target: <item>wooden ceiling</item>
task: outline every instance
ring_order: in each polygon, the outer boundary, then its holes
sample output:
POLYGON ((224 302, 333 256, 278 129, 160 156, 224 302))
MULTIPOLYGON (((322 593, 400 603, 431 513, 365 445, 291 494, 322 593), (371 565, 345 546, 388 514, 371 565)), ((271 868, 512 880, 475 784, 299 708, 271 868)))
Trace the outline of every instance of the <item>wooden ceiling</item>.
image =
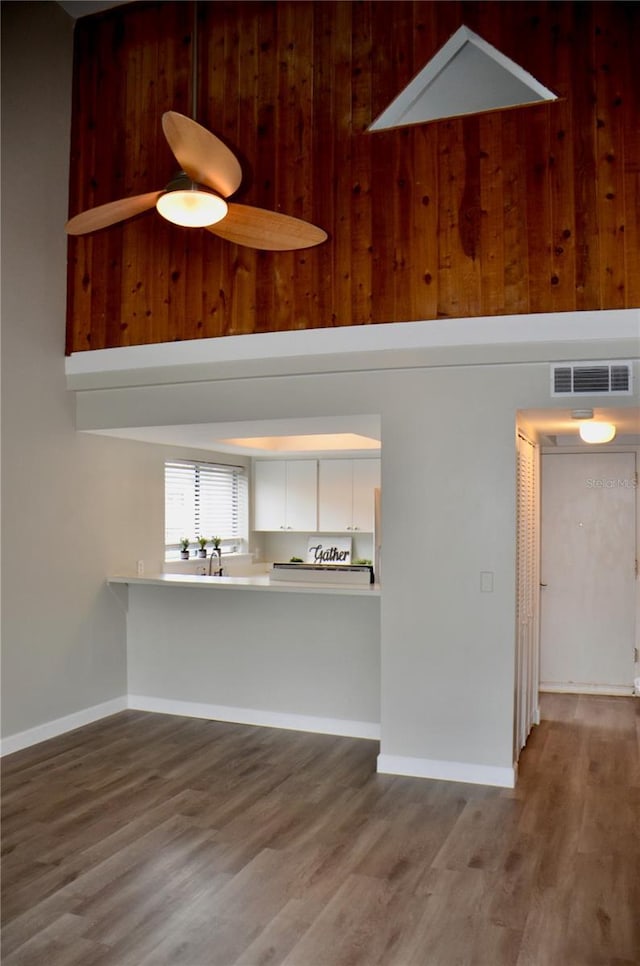
MULTIPOLYGON (((240 158, 245 178, 234 200, 309 219, 329 232, 328 242, 305 251, 265 253, 230 244, 202 230, 176 228, 152 211, 92 235, 69 240, 67 351, 247 333, 442 318, 640 306, 640 75, 636 62, 640 28, 640 4, 619 2, 440 2, 364 0, 216 2, 198 4, 197 119, 230 145, 240 158), (373 133, 366 128, 463 23, 559 94, 557 102, 373 133)), ((76 30, 69 214, 118 198, 163 188, 175 172, 176 164, 162 134, 161 115, 169 109, 191 114, 193 3, 132 3, 77 21, 76 30)))

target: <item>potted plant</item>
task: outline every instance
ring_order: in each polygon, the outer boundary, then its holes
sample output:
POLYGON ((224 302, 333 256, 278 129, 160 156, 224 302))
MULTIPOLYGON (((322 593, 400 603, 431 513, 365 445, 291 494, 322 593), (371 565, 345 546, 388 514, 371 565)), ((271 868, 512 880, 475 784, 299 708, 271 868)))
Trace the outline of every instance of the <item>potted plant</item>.
POLYGON ((221 563, 221 537, 214 536, 211 540, 213 548, 209 562, 209 575, 211 575, 214 555, 217 555, 218 562, 217 565, 217 576, 223 576, 223 569, 221 563))
POLYGON ((181 546, 181 550, 180 555, 181 559, 185 560, 189 560, 189 546, 190 540, 186 537, 180 540, 181 546))
POLYGON ((198 554, 200 558, 206 558, 207 554, 206 547, 207 542, 207 538, 199 537, 198 540, 200 547, 198 554))

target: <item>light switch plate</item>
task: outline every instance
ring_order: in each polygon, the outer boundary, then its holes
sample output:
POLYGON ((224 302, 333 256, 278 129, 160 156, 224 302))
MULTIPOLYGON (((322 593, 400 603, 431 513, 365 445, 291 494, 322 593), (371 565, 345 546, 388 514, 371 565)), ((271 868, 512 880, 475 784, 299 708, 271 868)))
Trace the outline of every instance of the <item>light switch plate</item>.
POLYGON ((494 576, 493 572, 480 572, 480 586, 481 592, 485 593, 489 593, 493 592, 494 586, 494 576))

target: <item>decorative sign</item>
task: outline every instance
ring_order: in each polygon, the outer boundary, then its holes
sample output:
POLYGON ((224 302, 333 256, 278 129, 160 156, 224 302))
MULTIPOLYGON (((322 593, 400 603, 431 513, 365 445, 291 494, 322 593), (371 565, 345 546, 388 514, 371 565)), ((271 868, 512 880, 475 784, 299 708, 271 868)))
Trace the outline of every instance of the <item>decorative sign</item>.
POLYGON ((334 565, 339 564, 347 565, 351 564, 352 538, 347 536, 334 536, 328 535, 319 536, 309 536, 307 550, 306 563, 334 565))

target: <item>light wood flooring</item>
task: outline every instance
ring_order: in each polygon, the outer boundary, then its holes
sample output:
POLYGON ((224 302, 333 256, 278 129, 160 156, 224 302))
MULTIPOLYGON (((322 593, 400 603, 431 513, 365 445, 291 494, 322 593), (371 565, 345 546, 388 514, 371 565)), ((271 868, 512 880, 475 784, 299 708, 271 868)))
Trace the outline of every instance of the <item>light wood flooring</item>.
POLYGON ((640 962, 640 699, 544 695, 543 718, 523 753, 516 790, 376 775, 376 742, 256 728, 128 711, 5 758, 3 770, 3 966, 405 966, 637 966, 640 962))

